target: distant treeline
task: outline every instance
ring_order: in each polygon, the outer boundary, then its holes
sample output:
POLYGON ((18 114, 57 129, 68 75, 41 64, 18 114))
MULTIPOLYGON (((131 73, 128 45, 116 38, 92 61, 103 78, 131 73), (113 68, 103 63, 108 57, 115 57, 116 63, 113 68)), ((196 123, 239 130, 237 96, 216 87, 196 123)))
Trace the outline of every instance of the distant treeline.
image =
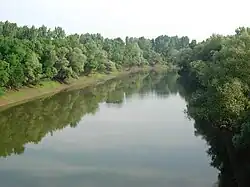
POLYGON ((0 88, 18 88, 25 85, 36 85, 42 80, 56 80, 63 82, 70 78, 77 78, 82 75, 85 75, 92 72, 108 72, 117 70, 126 67, 161 64, 167 64, 171 59, 173 55, 183 48, 188 47, 189 43, 189 37, 180 37, 175 36, 171 37, 167 36, 160 36, 155 39, 147 39, 143 37, 138 38, 126 37, 125 41, 120 38, 110 39, 102 37, 100 34, 80 34, 66 35, 64 30, 60 27, 56 27, 53 31, 45 26, 37 28, 33 26, 31 27, 24 26, 20 27, 15 23, 7 22, 0 22, 0 88))

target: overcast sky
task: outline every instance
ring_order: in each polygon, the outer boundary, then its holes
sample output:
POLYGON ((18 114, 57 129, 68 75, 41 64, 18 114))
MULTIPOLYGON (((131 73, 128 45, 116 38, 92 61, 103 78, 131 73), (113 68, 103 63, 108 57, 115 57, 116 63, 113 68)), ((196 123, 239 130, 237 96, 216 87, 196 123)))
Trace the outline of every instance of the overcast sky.
POLYGON ((151 38, 162 34, 173 35, 187 35, 191 38, 200 40, 205 38, 214 33, 223 34, 229 34, 234 32, 235 28, 242 26, 250 26, 250 21, 249 0, 159 0, 0 0, 0 20, 3 21, 7 20, 18 23, 20 25, 32 25, 39 26, 43 24, 49 27, 61 26, 65 29, 67 33, 100 33, 106 37, 112 37, 139 36, 143 36, 151 38))

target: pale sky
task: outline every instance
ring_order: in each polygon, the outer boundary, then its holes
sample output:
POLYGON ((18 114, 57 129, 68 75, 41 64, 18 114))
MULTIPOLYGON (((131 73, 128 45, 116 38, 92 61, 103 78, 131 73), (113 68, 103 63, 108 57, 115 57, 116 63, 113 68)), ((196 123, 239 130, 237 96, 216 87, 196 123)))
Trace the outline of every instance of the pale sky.
POLYGON ((250 21, 249 0, 170 0, 0 0, 0 20, 15 22, 19 25, 30 25, 40 26, 43 24, 49 27, 61 26, 68 33, 100 33, 106 37, 121 37, 132 36, 136 37, 143 36, 150 38, 163 34, 170 35, 177 35, 181 36, 186 35, 193 39, 202 40, 214 33, 221 34, 232 34, 236 28, 240 26, 250 26, 250 21))

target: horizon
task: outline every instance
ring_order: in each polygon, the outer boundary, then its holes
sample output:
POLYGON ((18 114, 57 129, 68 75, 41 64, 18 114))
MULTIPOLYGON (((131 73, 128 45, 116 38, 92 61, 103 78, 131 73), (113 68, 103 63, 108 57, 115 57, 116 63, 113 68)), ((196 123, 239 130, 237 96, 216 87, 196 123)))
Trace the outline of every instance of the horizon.
POLYGON ((24 0, 22 2, 17 0, 3 0, 0 10, 0 15, 1 21, 7 21, 15 23, 19 26, 33 26, 38 27, 43 25, 52 29, 58 26, 63 28, 67 34, 72 34, 77 33, 81 34, 88 33, 99 33, 106 38, 115 38, 119 37, 123 39, 127 36, 132 37, 136 37, 155 38, 161 35, 176 36, 188 36, 190 40, 195 39, 198 41, 204 40, 214 34, 226 35, 233 34, 236 28, 241 27, 247 27, 249 24, 247 20, 250 14, 247 10, 247 6, 242 6, 243 3, 250 4, 245 0, 216 2, 215 0, 208 2, 201 2, 197 0, 183 1, 185 0, 171 1, 157 0, 145 2, 141 0, 136 1, 128 0, 106 0, 105 2, 100 0, 70 0, 55 0, 51 1, 47 0, 40 1, 24 0))

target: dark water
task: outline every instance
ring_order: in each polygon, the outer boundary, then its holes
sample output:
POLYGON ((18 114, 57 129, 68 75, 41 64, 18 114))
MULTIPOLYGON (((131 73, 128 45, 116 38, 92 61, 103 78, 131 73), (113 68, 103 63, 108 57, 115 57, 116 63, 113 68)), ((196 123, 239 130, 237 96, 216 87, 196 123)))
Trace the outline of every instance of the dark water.
POLYGON ((210 166, 210 159, 206 152, 207 148, 205 140, 195 136, 193 122, 187 118, 184 112, 186 103, 182 96, 181 87, 176 83, 177 75, 173 73, 165 73, 150 72, 146 73, 134 74, 122 79, 109 81, 104 84, 82 90, 61 93, 49 98, 34 101, 18 106, 0 112, 0 176, 1 186, 6 187, 123 187, 213 187, 217 181, 218 172, 210 166))

